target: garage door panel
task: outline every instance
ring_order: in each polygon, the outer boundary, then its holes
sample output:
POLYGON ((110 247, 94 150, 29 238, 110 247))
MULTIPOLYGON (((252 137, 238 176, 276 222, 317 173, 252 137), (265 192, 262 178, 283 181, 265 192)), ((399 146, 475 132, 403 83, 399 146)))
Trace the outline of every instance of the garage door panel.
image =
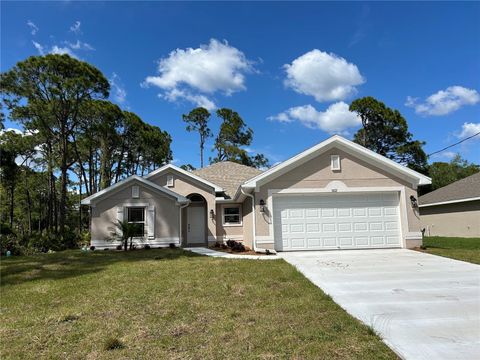
POLYGON ((373 194, 348 194, 296 196, 279 196, 273 198, 273 210, 275 245, 278 250, 302 250, 343 249, 390 247, 401 247, 399 207, 398 193, 375 193, 373 194))

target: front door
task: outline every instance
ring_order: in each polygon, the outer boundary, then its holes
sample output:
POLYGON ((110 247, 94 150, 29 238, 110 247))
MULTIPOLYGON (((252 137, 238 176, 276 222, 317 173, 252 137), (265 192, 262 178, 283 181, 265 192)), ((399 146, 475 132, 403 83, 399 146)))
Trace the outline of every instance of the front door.
POLYGON ((198 245, 205 244, 205 208, 202 206, 188 206, 187 209, 187 245, 198 245))

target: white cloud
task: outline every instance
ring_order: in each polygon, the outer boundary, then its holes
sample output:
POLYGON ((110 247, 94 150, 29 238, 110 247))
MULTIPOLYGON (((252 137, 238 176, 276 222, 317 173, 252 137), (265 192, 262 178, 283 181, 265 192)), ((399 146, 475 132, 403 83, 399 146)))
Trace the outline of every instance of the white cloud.
MULTIPOLYGON (((456 134, 457 137, 463 139, 474 135, 480 133, 480 123, 464 123, 462 126, 461 131, 456 134)), ((480 135, 479 138, 480 140, 480 135)))
POLYGON ((121 104, 123 104, 126 100, 127 93, 123 84, 119 76, 114 72, 109 80, 112 91, 112 95, 115 101, 121 104))
POLYGON ((418 102, 418 98, 408 96, 405 105, 414 108, 417 114, 437 116, 446 115, 455 111, 466 105, 474 105, 480 101, 480 95, 476 90, 467 88, 460 86, 451 86, 443 90, 441 90, 434 94, 433 94, 426 98, 424 102, 418 102))
POLYGON ((76 34, 81 34, 81 23, 80 21, 76 21, 70 28, 70 31, 76 34))
POLYGON ((72 49, 77 50, 87 50, 91 51, 95 50, 91 45, 85 42, 82 42, 78 40, 77 39, 76 43, 73 43, 66 41, 65 40, 65 44, 72 49))
POLYGON ((168 91, 163 94, 159 94, 159 97, 171 102, 176 102, 181 99, 186 100, 194 104, 198 107, 203 107, 210 111, 214 110, 216 108, 216 104, 214 102, 204 95, 198 94, 193 94, 184 90, 174 89, 169 91, 168 91))
POLYGON ((348 62, 343 58, 333 54, 315 49, 304 54, 296 59, 290 64, 285 64, 284 68, 287 74, 285 85, 299 93, 313 96, 318 102, 342 100, 357 93, 355 86, 363 84, 366 81, 359 71, 356 65, 348 62))
POLYGON ((32 41, 33 44, 36 49, 40 55, 44 55, 45 54, 44 47, 40 44, 34 41, 32 41))
POLYGON ((311 105, 307 105, 290 108, 283 112, 275 116, 269 117, 267 120, 283 122, 292 122, 297 121, 308 128, 315 129, 320 129, 330 134, 347 134, 347 129, 357 127, 361 124, 360 118, 356 113, 350 112, 348 104, 340 101, 329 106, 324 112, 318 111, 311 105))
POLYGON ((54 54, 67 54, 72 57, 77 58, 78 58, 74 52, 68 47, 60 47, 56 45, 54 45, 49 52, 49 53, 54 54))
POLYGON ((30 28, 31 30, 31 35, 36 35, 36 34, 39 30, 39 29, 30 19, 29 21, 28 19, 27 24, 30 28))
POLYGON ((445 151, 432 155, 432 158, 441 159, 451 160, 452 159, 457 155, 457 153, 450 151, 445 151))
POLYGON ((221 42, 212 38, 208 44, 203 44, 198 48, 177 49, 171 52, 167 57, 160 59, 158 66, 158 76, 149 76, 145 79, 144 86, 155 85, 164 91, 161 97, 171 101, 182 98, 195 103, 203 102, 213 107, 213 101, 207 98, 206 94, 211 95, 218 92, 229 96, 235 92, 245 90, 245 74, 254 70, 252 64, 241 51, 225 42, 221 42))

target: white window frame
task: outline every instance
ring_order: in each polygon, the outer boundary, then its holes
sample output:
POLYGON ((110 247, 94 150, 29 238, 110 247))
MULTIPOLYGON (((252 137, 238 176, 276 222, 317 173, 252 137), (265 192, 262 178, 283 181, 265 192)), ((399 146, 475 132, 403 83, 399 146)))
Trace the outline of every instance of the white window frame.
POLYGON ((141 236, 136 236, 133 238, 145 238, 146 231, 147 227, 146 216, 147 216, 146 211, 146 207, 144 206, 140 206, 132 205, 126 207, 125 210, 126 219, 128 223, 139 224, 143 224, 143 235, 141 236), (143 210, 143 221, 129 221, 129 209, 133 209, 131 208, 142 208, 143 210))
POLYGON ((242 205, 240 204, 226 204, 222 206, 222 225, 227 227, 242 226, 243 226, 242 209, 242 205), (238 208, 239 210, 239 215, 238 213, 239 219, 239 223, 235 223, 225 222, 225 209, 227 208, 238 208))
POLYGON ((170 174, 168 176, 167 174, 166 186, 169 187, 174 187, 174 176, 170 174))
POLYGON ((341 164, 340 155, 331 155, 331 170, 333 171, 337 171, 341 170, 341 164), (334 164, 337 163, 337 166, 334 164))

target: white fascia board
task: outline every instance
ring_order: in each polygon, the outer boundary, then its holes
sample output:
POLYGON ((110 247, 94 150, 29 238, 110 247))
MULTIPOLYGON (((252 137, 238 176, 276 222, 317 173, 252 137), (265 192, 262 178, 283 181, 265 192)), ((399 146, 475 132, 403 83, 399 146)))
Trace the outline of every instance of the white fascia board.
POLYGON ((480 197, 472 197, 474 198, 469 198, 453 200, 440 202, 425 204, 420 204, 419 207, 425 207, 443 205, 452 204, 466 202, 480 200, 480 197))
POLYGON ((183 169, 172 164, 166 164, 160 168, 150 173, 145 176, 145 179, 151 178, 151 177, 162 173, 170 169, 174 170, 184 175, 213 188, 215 192, 223 192, 223 188, 190 172, 183 169))
POLYGON ((431 179, 428 177, 397 163, 394 161, 361 146, 338 135, 334 135, 326 140, 302 152, 257 176, 245 182, 242 186, 245 189, 255 188, 260 185, 300 165, 334 146, 342 148, 349 152, 356 154, 361 158, 370 160, 372 164, 377 166, 382 165, 388 170, 391 170, 397 174, 401 174, 415 181, 416 185, 424 185, 431 184, 431 179))
POLYGON ((137 175, 133 175, 92 195, 82 200, 81 203, 83 205, 91 205, 93 200, 94 201, 98 200, 106 195, 127 185, 132 182, 137 181, 146 186, 152 188, 156 190, 164 193, 176 199, 177 203, 188 203, 189 201, 187 198, 168 189, 158 185, 141 177, 137 175))

